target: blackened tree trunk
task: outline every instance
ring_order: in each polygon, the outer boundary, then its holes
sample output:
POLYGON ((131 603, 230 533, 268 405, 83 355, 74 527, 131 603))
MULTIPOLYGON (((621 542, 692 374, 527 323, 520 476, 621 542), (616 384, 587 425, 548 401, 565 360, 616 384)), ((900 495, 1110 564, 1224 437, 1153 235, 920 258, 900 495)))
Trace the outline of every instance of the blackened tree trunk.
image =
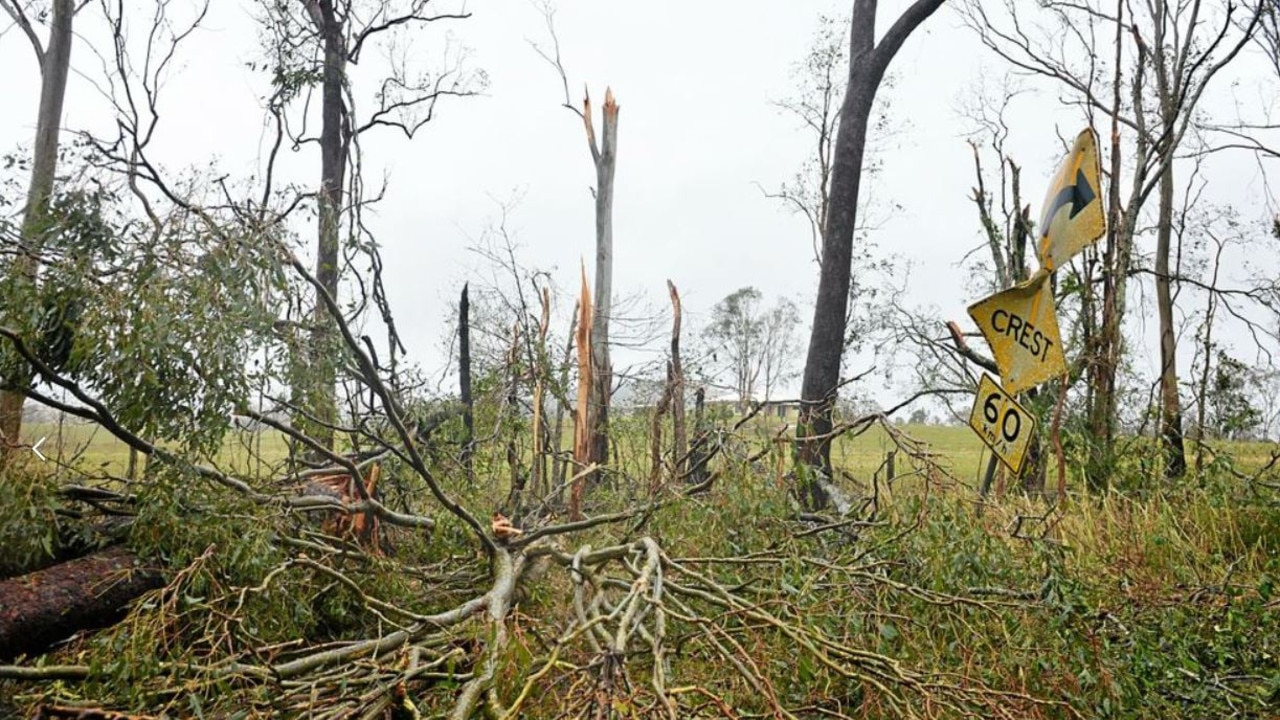
MULTIPOLYGON (((30 181, 21 231, 23 242, 30 248, 30 252, 17 255, 10 270, 13 276, 34 284, 38 270, 37 247, 46 222, 46 215, 53 192, 58 155, 60 128, 73 39, 73 17, 77 9, 75 0, 53 0, 48 41, 42 46, 27 15, 17 0, 0 0, 0 10, 11 16, 30 41, 37 57, 42 79, 30 181)), ((19 440, 25 395, 16 391, 2 391, 0 395, 0 467, 8 463, 19 440)), ((27 377, 19 378, 15 385, 26 386, 31 380, 29 371, 27 377)))
POLYGON ((464 283, 459 306, 459 374, 460 396, 463 407, 463 415, 464 433, 461 457, 468 480, 473 480, 474 423, 473 398, 471 384, 471 364, 469 302, 469 286, 464 283))
POLYGON ((877 45, 875 40, 876 0, 855 0, 851 22, 850 71, 835 145, 827 223, 823 230, 822 260, 814 317, 802 383, 802 412, 797 428, 797 461, 801 465, 799 494, 804 505, 812 510, 825 507, 830 500, 819 479, 831 476, 831 447, 832 417, 839 383, 846 328, 853 241, 869 119, 876 93, 888 66, 907 37, 946 0, 916 0, 902 14, 877 45))

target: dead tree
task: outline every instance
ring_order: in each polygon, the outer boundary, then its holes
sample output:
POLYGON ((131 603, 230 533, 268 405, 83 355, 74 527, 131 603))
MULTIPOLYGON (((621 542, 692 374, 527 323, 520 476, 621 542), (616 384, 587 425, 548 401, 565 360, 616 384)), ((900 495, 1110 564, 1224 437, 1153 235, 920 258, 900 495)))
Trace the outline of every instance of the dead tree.
POLYGON ((609 459, 609 409, 612 385, 612 371, 609 348, 609 325, 612 291, 613 228, 612 214, 614 179, 616 165, 618 106, 611 91, 607 88, 603 108, 603 130, 599 144, 593 126, 590 98, 584 96, 583 117, 588 142, 596 172, 595 204, 596 226, 596 252, 594 305, 590 338, 592 362, 592 390, 593 420, 591 428, 590 462, 604 465, 609 459))
POLYGON ((677 287, 668 279, 668 287, 673 309, 673 323, 670 347, 671 358, 668 381, 670 385, 673 432, 672 436, 674 465, 673 472, 677 478, 685 471, 685 460, 688 450, 688 444, 685 420, 685 380, 681 363, 680 346, 682 315, 682 306, 677 287))
POLYGON ((464 284, 459 305, 459 375, 460 397, 463 407, 463 417, 464 433, 462 442, 461 457, 462 463, 469 481, 474 481, 473 459, 474 449, 474 404, 471 385, 472 367, 470 332, 470 313, 469 286, 464 284))
MULTIPOLYGON (((295 149, 315 141, 320 149, 320 174, 314 197, 317 205, 316 276, 327 293, 338 299, 344 247, 344 228, 359 228, 358 214, 364 202, 358 178, 347 176, 362 134, 377 129, 393 129, 410 139, 431 120, 437 103, 441 98, 473 95, 482 80, 468 73, 460 61, 433 74, 411 72, 402 57, 392 62, 389 74, 382 79, 370 113, 358 115, 351 80, 352 68, 361 62, 364 52, 388 36, 426 27, 435 22, 465 19, 469 12, 437 12, 429 0, 320 0, 292 3, 262 1, 268 36, 273 39, 272 61, 274 93, 268 105, 277 119, 285 116, 289 105, 301 97, 309 101, 315 86, 319 86, 320 126, 318 136, 292 135, 295 149)), ((336 338, 321 301, 317 298, 311 309, 308 350, 294 388, 301 423, 312 425, 311 433, 330 449, 338 415, 336 393, 337 369, 332 363, 336 338)))
POLYGON ((534 50, 555 69, 561 81, 563 93, 562 106, 579 116, 583 123, 596 177, 596 183, 593 191, 595 203, 595 277, 591 328, 590 333, 593 383, 591 389, 592 420, 589 449, 591 463, 601 465, 607 463, 609 451, 609 408, 612 390, 612 368, 609 349, 609 337, 612 301, 613 220, 612 213, 617 149, 618 107, 610 87, 606 89, 602 113, 602 131, 598 139, 593 120, 590 96, 585 91, 581 110, 571 101, 567 73, 561 58, 559 43, 554 24, 554 12, 549 4, 543 4, 542 10, 552 44, 551 51, 547 52, 535 45, 534 50))

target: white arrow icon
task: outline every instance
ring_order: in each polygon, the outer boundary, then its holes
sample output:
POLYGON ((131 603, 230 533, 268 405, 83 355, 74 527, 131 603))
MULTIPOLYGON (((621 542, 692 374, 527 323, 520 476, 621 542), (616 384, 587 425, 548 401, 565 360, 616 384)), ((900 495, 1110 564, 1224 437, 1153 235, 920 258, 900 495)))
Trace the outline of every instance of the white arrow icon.
POLYGON ((41 452, 40 454, 39 448, 43 442, 48 438, 46 436, 37 441, 34 445, 31 446, 31 450, 43 461, 47 461, 47 459, 41 452))

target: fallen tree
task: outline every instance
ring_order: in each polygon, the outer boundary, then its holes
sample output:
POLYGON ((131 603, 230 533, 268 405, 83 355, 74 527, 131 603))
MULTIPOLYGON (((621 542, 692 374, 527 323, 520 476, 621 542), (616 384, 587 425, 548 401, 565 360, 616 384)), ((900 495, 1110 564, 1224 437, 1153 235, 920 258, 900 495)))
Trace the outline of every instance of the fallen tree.
POLYGON ((0 658, 7 659, 44 652, 53 644, 80 631, 108 626, 124 617, 130 603, 146 592, 163 585, 162 575, 153 568, 146 567, 136 556, 124 548, 113 547, 32 573, 0 582, 0 658))

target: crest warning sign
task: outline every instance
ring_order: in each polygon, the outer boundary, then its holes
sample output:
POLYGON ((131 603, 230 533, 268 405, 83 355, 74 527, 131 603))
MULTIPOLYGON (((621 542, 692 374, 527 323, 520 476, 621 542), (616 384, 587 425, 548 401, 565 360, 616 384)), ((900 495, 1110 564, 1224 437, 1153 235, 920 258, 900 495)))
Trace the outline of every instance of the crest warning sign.
POLYGON ((968 308, 968 312, 990 345, 1006 391, 1015 394, 1064 373, 1066 368, 1048 272, 1042 269, 1029 280, 979 301, 968 308))

